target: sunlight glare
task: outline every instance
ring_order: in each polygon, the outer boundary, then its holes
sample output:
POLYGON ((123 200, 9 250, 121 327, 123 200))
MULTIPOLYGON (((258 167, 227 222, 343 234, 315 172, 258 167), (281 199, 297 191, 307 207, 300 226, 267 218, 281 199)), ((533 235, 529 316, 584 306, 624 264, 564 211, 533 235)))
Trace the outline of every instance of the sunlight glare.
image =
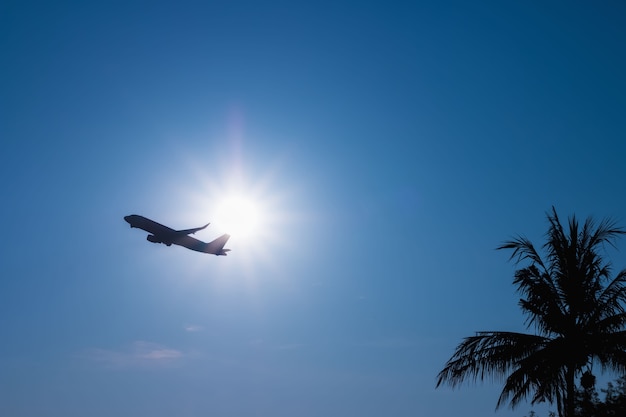
MULTIPOLYGON (((180 191, 182 204, 187 210, 184 216, 189 221, 181 221, 182 228, 210 222, 210 226, 192 237, 205 242, 209 242, 225 233, 231 235, 225 247, 231 250, 226 257, 214 260, 196 256, 197 264, 193 266, 199 270, 216 266, 222 269, 219 275, 225 277, 237 270, 250 288, 257 284, 257 277, 268 269, 277 270, 284 262, 287 252, 292 251, 295 245, 288 243, 291 235, 288 229, 298 217, 294 210, 294 190, 289 186, 285 176, 280 174, 277 163, 270 164, 264 171, 258 171, 253 175, 246 174, 239 157, 235 158, 215 156, 216 160, 226 162, 201 163, 191 156, 186 165, 191 168, 193 181, 189 181, 180 191)), ((280 273, 271 276, 280 277, 280 273)))
POLYGON ((232 194, 222 198, 217 205, 215 217, 215 224, 233 236, 239 239, 246 240, 255 236, 258 232, 259 226, 263 216, 260 203, 242 194, 232 194))

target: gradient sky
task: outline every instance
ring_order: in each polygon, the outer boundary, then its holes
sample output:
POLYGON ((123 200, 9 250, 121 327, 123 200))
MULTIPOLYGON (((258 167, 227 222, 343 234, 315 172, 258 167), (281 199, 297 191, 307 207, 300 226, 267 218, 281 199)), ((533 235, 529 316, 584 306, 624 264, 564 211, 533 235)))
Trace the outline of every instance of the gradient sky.
MULTIPOLYGON (((0 255, 0 415, 13 417, 238 416, 419 416, 440 417, 493 415, 501 386, 496 382, 435 390, 435 377, 462 338, 480 330, 524 330, 511 280, 515 266, 495 246, 521 232, 539 244, 547 227, 545 214, 553 204, 562 216, 611 216, 626 226, 625 166, 626 148, 626 6, 623 1, 495 1, 333 2, 53 2, 3 1, 0 7, 0 193, 0 223, 3 233, 0 255), (227 258, 146 242, 145 233, 128 227, 122 216, 138 213, 180 230, 214 222, 195 236, 207 242, 224 230, 214 216, 228 193, 240 193, 255 201, 264 224, 245 238, 232 233, 227 258)), ((626 267, 625 246, 609 253, 618 269, 626 267)), ((522 417, 532 408, 524 404, 514 411, 502 408, 496 415, 522 417)))

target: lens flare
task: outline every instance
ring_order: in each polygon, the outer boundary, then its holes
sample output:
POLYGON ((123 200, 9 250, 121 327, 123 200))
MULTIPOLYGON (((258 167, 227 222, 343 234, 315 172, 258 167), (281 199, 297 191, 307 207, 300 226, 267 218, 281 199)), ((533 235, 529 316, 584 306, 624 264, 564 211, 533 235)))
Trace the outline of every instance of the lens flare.
POLYGON ((215 215, 214 224, 228 233, 237 239, 246 240, 258 234, 260 224, 263 220, 263 209, 260 202, 256 201, 251 198, 244 195, 232 194, 224 197, 218 202, 215 215))

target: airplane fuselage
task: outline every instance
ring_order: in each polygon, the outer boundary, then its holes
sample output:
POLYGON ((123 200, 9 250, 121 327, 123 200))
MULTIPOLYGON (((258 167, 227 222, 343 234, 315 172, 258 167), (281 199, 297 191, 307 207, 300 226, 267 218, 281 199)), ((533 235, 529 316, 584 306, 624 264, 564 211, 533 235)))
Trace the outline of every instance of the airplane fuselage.
POLYGON ((219 237, 211 242, 206 243, 191 237, 189 235, 206 228, 209 224, 197 228, 181 230, 175 230, 140 215, 129 215, 124 217, 124 220, 128 222, 131 228, 139 228, 149 233, 147 240, 153 243, 162 243, 168 246, 175 244, 195 251, 217 255, 227 255, 228 249, 224 249, 223 247, 230 236, 226 234, 219 237))
POLYGON ((147 236, 147 240, 154 243, 163 243, 169 246, 175 242, 177 234, 175 230, 161 224, 152 220, 139 215, 130 215, 123 218, 129 223, 131 228, 139 228, 152 234, 147 236))

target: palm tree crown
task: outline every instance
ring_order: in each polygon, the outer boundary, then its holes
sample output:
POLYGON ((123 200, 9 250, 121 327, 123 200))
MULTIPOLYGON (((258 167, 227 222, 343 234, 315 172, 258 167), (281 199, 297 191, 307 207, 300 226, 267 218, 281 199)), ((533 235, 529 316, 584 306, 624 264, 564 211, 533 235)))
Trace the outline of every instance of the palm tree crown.
POLYGON ((463 340, 438 376, 437 386, 446 383, 454 387, 466 380, 482 380, 488 375, 506 378, 496 409, 508 401, 513 408, 532 394, 532 403, 547 401, 556 404, 560 417, 574 417, 574 405, 575 379, 585 367, 589 367, 595 362, 600 364, 603 370, 608 369, 626 373, 626 268, 611 278, 611 265, 601 254, 604 244, 614 245, 615 239, 626 232, 607 219, 597 224, 589 217, 581 227, 575 217, 569 218, 569 230, 565 231, 554 208, 548 216, 549 227, 542 257, 527 238, 520 236, 503 244, 497 249, 512 249, 511 259, 529 264, 515 273, 513 282, 521 296, 519 304, 526 317, 526 325, 535 329, 535 334, 496 331, 480 332, 463 340))

